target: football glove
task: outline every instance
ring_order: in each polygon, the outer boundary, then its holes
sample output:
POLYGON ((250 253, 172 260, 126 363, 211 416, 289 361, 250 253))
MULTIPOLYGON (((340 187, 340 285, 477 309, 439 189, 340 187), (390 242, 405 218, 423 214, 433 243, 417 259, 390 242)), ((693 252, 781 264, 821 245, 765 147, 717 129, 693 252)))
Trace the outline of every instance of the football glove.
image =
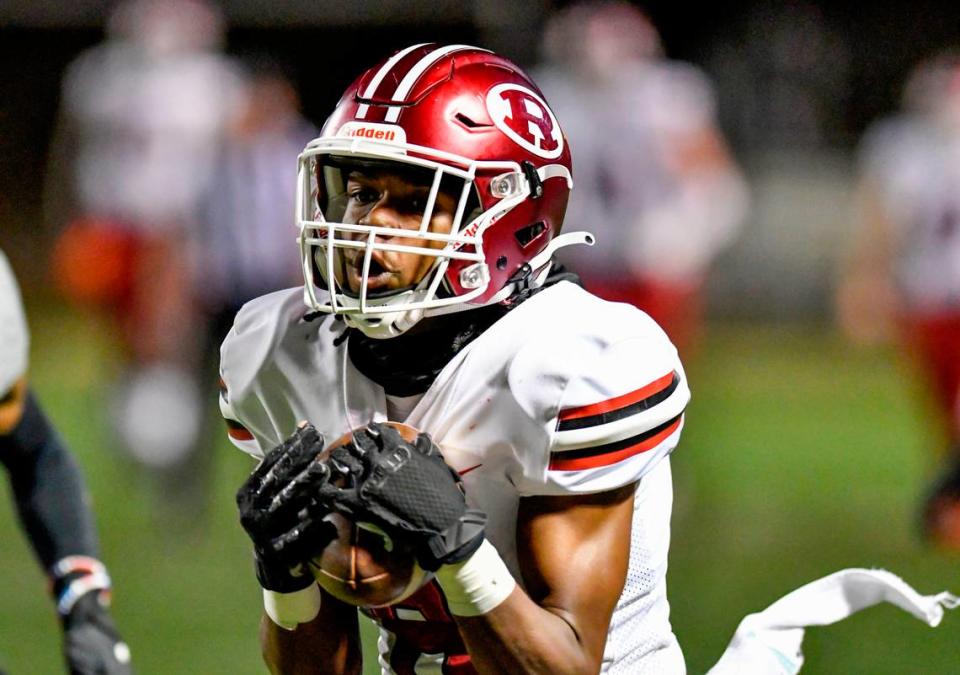
POLYGON ((94 590, 83 595, 76 601, 68 614, 62 618, 64 634, 64 654, 70 675, 130 675, 131 671, 129 648, 121 638, 104 601, 104 591, 94 590))
POLYGON ((321 520, 330 510, 317 500, 317 489, 326 482, 330 470, 316 458, 323 451, 324 439, 312 425, 306 424, 298 429, 282 443, 269 452, 238 491, 236 497, 241 524, 253 543, 257 578, 263 588, 281 593, 292 593, 309 587, 315 581, 303 564, 326 546, 337 535, 334 526, 321 520))
POLYGON ((443 565, 459 562, 469 557, 483 542, 486 517, 483 512, 468 508, 459 475, 445 463, 439 448, 426 433, 420 433, 413 443, 406 441, 394 427, 380 423, 373 423, 354 432, 351 441, 333 450, 327 462, 333 471, 347 474, 349 481, 328 481, 317 491, 321 499, 354 520, 373 522, 412 544, 419 563, 425 570, 435 571, 443 565))

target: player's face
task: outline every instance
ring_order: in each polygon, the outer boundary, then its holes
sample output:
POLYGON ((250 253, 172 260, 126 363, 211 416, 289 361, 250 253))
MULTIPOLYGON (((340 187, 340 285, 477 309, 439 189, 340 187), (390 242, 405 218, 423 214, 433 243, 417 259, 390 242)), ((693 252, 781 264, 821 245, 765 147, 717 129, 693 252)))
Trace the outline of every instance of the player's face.
MULTIPOLYGON (((419 230, 430 192, 430 183, 420 183, 402 174, 385 171, 367 171, 353 170, 348 174, 346 188, 346 206, 342 222, 404 230, 419 230)), ((375 250, 372 254, 367 286, 368 292, 387 293, 413 286, 422 280, 436 260, 436 256, 405 252, 375 250)), ((343 252, 337 272, 337 281, 354 293, 360 292, 364 257, 363 249, 348 249, 343 252)), ((451 230, 457 203, 456 198, 442 190, 437 194, 428 227, 429 231, 438 234, 448 234, 451 230)), ((444 242, 428 241, 400 233, 395 236, 377 235, 377 242, 420 248, 443 248, 444 242)))

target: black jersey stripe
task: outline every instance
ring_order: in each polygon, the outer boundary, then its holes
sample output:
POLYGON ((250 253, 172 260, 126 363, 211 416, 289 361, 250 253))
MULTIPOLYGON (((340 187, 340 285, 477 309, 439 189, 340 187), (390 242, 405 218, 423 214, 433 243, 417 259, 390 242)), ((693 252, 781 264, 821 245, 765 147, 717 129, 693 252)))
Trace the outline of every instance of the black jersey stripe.
POLYGON ((672 433, 683 416, 683 412, 661 424, 640 434, 618 441, 596 446, 567 451, 552 452, 550 456, 549 469, 554 470, 565 470, 579 468, 593 468, 615 462, 651 449, 672 433))
POLYGON ((559 420, 557 431, 568 431, 606 424, 631 416, 649 409, 667 399, 678 388, 680 380, 677 373, 673 372, 671 381, 666 387, 643 399, 617 409, 603 412, 591 416, 559 420))

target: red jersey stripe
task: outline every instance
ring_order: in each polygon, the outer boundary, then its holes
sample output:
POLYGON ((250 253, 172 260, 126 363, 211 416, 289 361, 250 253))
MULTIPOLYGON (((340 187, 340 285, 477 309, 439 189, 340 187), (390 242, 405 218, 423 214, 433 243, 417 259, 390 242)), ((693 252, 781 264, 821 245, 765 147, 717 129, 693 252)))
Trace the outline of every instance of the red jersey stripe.
POLYGON ((670 424, 655 434, 627 447, 602 453, 602 446, 598 449, 600 453, 585 456, 569 457, 564 457, 563 453, 556 453, 551 459, 548 466, 548 470, 569 471, 591 469, 611 465, 654 448, 678 429, 683 419, 681 414, 670 424))
POLYGON ((593 404, 572 408, 562 409, 559 414, 559 422, 563 421, 598 415, 634 404, 659 392, 670 386, 676 373, 671 372, 636 390, 623 395, 593 404))

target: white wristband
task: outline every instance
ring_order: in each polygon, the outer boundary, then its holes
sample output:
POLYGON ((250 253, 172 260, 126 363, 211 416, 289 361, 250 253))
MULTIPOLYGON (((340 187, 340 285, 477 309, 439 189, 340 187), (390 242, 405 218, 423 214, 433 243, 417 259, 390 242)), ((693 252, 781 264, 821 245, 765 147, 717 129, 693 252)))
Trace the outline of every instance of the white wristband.
POLYGON ((504 601, 516 587, 516 582, 494 546, 485 539, 476 552, 468 559, 460 563, 443 566, 436 573, 436 578, 446 597, 449 609, 454 615, 466 617, 478 616, 490 612, 504 601))
POLYGON ((50 571, 54 579, 64 580, 69 579, 65 587, 60 588, 57 599, 57 611, 62 616, 69 614, 78 600, 91 591, 95 590, 104 591, 101 595, 101 601, 108 603, 111 586, 111 580, 104 565, 98 560, 89 556, 73 555, 62 558, 53 565, 50 571))
POLYGON ((291 593, 280 593, 263 589, 263 604, 266 613, 275 624, 284 629, 292 631, 301 623, 308 623, 318 616, 321 604, 321 594, 318 585, 314 583, 304 589, 291 593))

